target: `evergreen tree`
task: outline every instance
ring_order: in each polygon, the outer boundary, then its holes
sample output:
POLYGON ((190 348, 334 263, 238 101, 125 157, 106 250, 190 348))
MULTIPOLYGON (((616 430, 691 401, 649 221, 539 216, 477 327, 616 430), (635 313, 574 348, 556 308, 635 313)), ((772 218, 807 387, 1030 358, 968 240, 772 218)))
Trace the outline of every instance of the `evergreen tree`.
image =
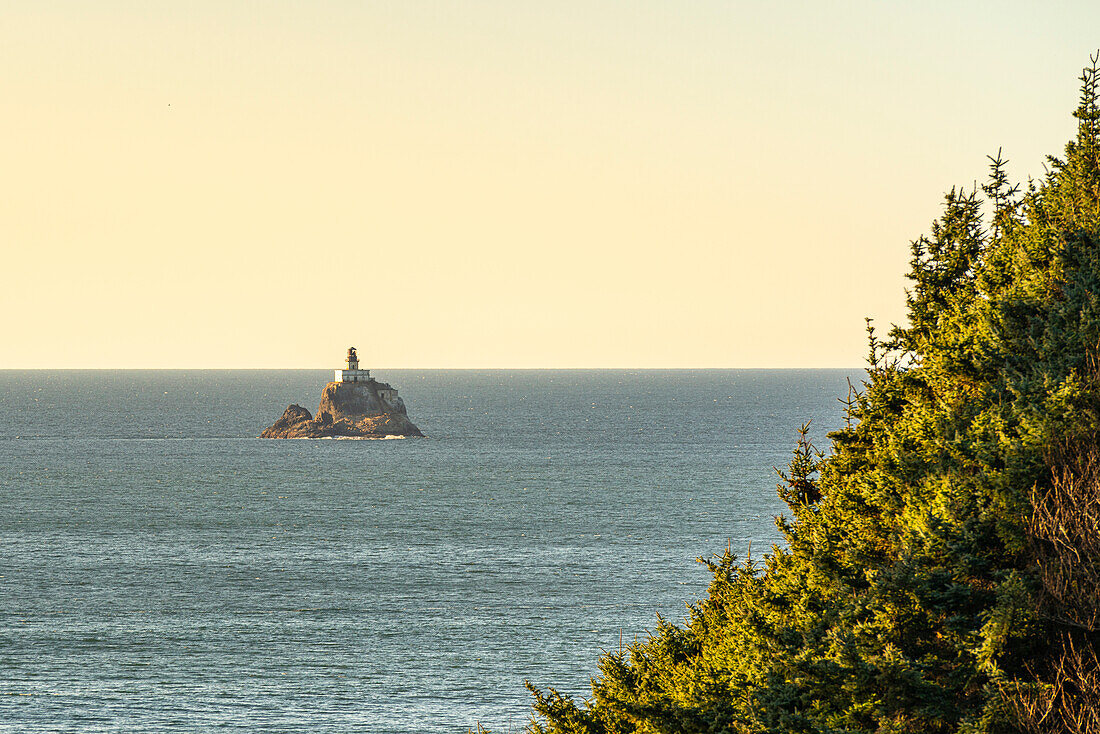
POLYGON ((661 619, 651 636, 601 659, 588 701, 533 689, 536 717, 529 730, 542 734, 617 734, 713 732, 1100 732, 1100 378, 1100 79, 1096 56, 1082 74, 1077 136, 1024 193, 1009 183, 1001 153, 991 159, 990 181, 980 190, 951 190, 929 235, 913 242, 907 324, 881 341, 870 327, 871 355, 862 388, 848 397, 846 427, 831 434, 827 455, 811 446, 804 428, 778 491, 791 513, 776 520, 787 544, 774 547, 760 565, 726 554, 707 564, 714 575, 707 594, 678 626, 661 619))

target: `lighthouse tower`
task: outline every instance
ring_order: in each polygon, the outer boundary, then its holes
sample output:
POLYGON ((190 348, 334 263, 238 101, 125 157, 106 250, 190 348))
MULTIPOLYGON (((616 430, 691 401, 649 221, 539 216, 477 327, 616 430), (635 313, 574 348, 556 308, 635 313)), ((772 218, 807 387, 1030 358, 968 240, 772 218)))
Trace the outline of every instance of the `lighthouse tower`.
POLYGON ((355 346, 348 349, 346 360, 346 369, 335 369, 334 382, 366 382, 371 380, 369 370, 360 370, 355 346))

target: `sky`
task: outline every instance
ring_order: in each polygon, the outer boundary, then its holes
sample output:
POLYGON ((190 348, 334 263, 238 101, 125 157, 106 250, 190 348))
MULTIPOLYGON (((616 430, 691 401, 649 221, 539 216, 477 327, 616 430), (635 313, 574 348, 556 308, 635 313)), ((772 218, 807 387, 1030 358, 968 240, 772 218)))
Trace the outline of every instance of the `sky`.
POLYGON ((1100 4, 1091 2, 744 2, 732 0, 373 2, 350 0, 0 2, 0 368, 337 368, 351 344, 368 368, 859 367, 866 356, 865 316, 885 328, 902 320, 909 242, 928 230, 948 189, 984 179, 990 155, 1002 148, 1015 178, 1040 177, 1046 154, 1058 154, 1072 134, 1080 70, 1100 45, 1100 4))

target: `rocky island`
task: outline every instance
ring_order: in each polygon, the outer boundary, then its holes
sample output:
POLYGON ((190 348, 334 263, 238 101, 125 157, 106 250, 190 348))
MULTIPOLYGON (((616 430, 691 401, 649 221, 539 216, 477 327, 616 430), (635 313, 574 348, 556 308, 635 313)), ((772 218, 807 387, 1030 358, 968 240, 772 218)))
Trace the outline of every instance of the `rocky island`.
POLYGON ((405 405, 394 388, 370 377, 369 370, 359 369, 356 351, 353 347, 348 350, 346 369, 335 371, 335 379, 324 387, 316 416, 297 404, 290 405, 276 422, 262 432, 260 438, 323 438, 346 437, 350 438, 419 437, 424 435, 408 418, 405 405))

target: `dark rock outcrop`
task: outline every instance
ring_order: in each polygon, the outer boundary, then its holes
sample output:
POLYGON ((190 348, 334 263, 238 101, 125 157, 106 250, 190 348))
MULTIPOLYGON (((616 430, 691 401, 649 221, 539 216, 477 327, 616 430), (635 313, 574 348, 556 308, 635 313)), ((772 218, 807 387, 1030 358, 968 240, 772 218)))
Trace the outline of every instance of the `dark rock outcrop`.
POLYGON ((295 430, 306 430, 307 425, 312 422, 312 416, 308 410, 296 404, 292 404, 286 409, 281 417, 271 426, 263 431, 261 438, 292 437, 300 437, 295 434, 295 430))
POLYGON ((260 438, 320 438, 339 437, 380 438, 388 436, 424 436, 409 419, 403 401, 389 385, 372 380, 365 382, 329 382, 324 389, 316 417, 299 405, 290 405, 273 425, 263 431, 260 438))

